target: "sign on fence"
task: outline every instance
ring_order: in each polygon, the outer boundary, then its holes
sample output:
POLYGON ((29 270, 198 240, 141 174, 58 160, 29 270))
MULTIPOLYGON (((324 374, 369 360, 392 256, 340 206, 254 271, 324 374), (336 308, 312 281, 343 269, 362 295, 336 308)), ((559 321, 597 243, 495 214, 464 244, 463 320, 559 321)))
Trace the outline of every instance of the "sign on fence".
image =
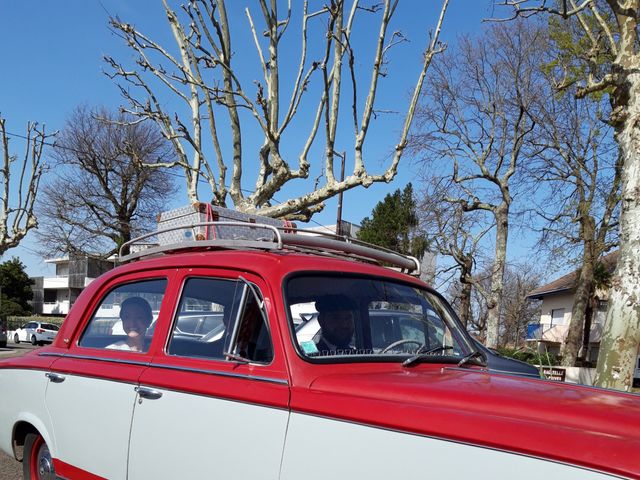
POLYGON ((552 367, 543 367, 543 373, 545 378, 549 380, 563 382, 565 381, 566 374, 566 370, 562 368, 552 367))

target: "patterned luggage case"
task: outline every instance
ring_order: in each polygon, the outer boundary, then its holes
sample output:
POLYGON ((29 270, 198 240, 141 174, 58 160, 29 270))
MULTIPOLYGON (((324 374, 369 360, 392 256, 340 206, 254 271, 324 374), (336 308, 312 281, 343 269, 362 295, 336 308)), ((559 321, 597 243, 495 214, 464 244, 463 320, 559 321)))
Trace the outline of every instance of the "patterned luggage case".
POLYGON ((250 240, 273 239, 273 235, 269 231, 262 228, 252 228, 248 226, 229 226, 191 227, 195 224, 209 222, 240 222, 249 224, 256 223, 265 224, 281 228, 295 228, 295 224, 289 222, 256 215, 247 214, 229 209, 200 202, 195 204, 182 207, 161 213, 158 217, 158 231, 169 228, 184 227, 158 234, 158 242, 161 246, 189 241, 209 239, 239 239, 250 240))

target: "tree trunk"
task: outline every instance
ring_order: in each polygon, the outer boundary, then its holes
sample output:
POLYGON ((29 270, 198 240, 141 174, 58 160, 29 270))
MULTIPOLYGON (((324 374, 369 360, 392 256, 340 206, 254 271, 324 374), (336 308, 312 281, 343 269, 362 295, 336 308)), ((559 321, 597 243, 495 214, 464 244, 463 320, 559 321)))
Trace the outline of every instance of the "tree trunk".
POLYGON ((596 386, 627 391, 631 389, 640 339, 640 67, 640 59, 634 55, 625 59, 629 62, 617 84, 614 99, 625 115, 617 119, 615 135, 623 156, 622 201, 620 217, 620 251, 616 271, 612 279, 607 317, 602 338, 596 373, 596 386))
POLYGON ((588 362, 586 366, 590 366, 589 354, 590 336, 594 313, 595 313, 597 306, 597 300, 595 297, 595 292, 590 295, 590 297, 585 314, 584 330, 581 351, 582 349, 582 354, 578 355, 586 362, 588 362))
POLYGON ((460 300, 459 309, 459 316, 460 320, 465 328, 466 329, 469 322, 471 311, 471 303, 472 285, 463 281, 462 280, 461 286, 460 300))
POLYGON ((489 297, 487 301, 488 314, 487 321, 487 332, 486 345, 491 348, 497 348, 499 336, 499 322, 501 307, 501 301, 506 257, 506 253, 508 234, 508 205, 504 203, 495 210, 496 226, 496 246, 491 279, 491 289, 489 297))
POLYGON ((594 281, 594 269, 596 260, 594 240, 595 234, 595 222, 588 212, 589 207, 583 204, 578 210, 588 210, 581 212, 580 223, 580 231, 583 242, 582 266, 577 278, 570 323, 566 340, 561 349, 562 365, 568 367, 576 366, 576 362, 582 345, 586 311, 593 293, 594 281))
POLYGON ((561 349, 562 361, 562 365, 568 367, 576 366, 576 362, 578 358, 579 350, 582 345, 586 311, 593 291, 593 262, 591 254, 586 253, 590 248, 585 246, 585 253, 583 254, 583 265, 578 276, 570 323, 566 339, 561 349))

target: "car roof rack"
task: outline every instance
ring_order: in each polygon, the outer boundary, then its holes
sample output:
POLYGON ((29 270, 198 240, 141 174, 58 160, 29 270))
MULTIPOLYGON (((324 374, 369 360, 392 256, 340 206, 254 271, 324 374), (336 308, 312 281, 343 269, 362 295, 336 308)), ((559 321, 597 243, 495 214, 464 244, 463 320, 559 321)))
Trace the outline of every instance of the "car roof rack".
POLYGON ((277 227, 271 225, 255 223, 217 221, 196 223, 171 227, 148 233, 128 241, 120 247, 117 262, 124 263, 139 259, 191 250, 221 250, 253 249, 269 251, 290 250, 348 259, 397 268, 412 275, 420 276, 421 262, 415 257, 403 255, 394 251, 344 236, 311 230, 307 230, 289 226, 277 227), (141 241, 160 235, 178 231, 194 231, 211 228, 212 234, 200 240, 184 240, 165 244, 151 243, 141 241), (141 242, 146 248, 123 255, 125 249, 135 250, 136 245, 141 246, 141 242), (226 232, 232 234, 232 239, 220 234, 226 232))

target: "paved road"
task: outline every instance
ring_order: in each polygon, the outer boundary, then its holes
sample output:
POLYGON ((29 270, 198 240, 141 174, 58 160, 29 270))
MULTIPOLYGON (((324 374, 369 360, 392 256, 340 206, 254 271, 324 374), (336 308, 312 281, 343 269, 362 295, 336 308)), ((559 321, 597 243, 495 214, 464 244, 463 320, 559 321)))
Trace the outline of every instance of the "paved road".
POLYGON ((0 348, 0 360, 4 358, 20 356, 32 350, 40 347, 35 347, 28 343, 22 342, 19 344, 15 344, 11 341, 9 341, 6 348, 0 348))
POLYGON ((2 452, 0 452, 0 478, 3 480, 23 480, 22 469, 22 463, 18 462, 11 457, 6 455, 2 452))
MULTIPOLYGON (((23 480, 22 469, 22 463, 18 462, 11 457, 0 451, 0 479, 5 480, 23 480)), ((42 348, 40 347, 35 347, 27 343, 21 343, 17 345, 10 341, 7 346, 7 348, 0 348, 0 361, 4 358, 20 356, 36 348, 42 348)), ((0 401, 2 401, 1 396, 0 401)))

